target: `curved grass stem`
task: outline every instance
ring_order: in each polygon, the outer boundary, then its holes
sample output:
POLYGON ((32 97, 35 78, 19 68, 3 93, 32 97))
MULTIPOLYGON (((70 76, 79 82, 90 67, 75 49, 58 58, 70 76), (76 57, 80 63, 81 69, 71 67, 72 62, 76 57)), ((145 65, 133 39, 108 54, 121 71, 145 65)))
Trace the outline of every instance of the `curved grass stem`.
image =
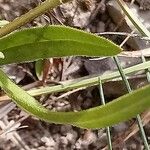
MULTIPOLYGON (((17 18, 3 27, 1 28, 0 29, 0 38, 8 34, 22 26, 31 21, 35 18, 39 16, 49 10, 51 10, 55 7, 61 4, 62 4, 62 2, 59 0, 47 0, 40 5, 35 8, 30 10, 30 11, 23 15, 17 18)), ((63 3, 68 2, 70 0, 64 0, 63 3)))

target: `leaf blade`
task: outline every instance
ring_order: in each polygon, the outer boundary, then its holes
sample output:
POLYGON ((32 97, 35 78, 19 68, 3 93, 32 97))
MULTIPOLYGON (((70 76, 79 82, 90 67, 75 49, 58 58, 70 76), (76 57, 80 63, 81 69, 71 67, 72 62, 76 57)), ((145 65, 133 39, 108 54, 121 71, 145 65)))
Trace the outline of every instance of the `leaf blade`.
POLYGON ((69 27, 59 26, 47 26, 49 27, 27 29, 17 32, 0 39, 0 51, 4 53, 5 57, 5 59, 0 61, 0 65, 12 63, 24 62, 25 61, 30 61, 52 57, 76 56, 82 55, 83 56, 110 56, 115 55, 121 52, 121 48, 108 40, 98 36, 75 29, 69 27))
POLYGON ((138 113, 139 113, 150 107, 150 95, 149 93, 150 89, 150 85, 142 88, 131 93, 121 97, 109 103, 104 106, 101 106, 78 112, 53 112, 45 108, 35 99, 23 90, 16 85, 0 70, 0 79, 1 77, 0 85, 8 95, 9 96, 13 99, 16 104, 24 110, 33 115, 43 120, 51 123, 68 124, 69 124, 83 128, 87 128, 94 129, 100 128, 113 125, 114 124, 121 122, 119 121, 124 121, 133 117, 138 113))

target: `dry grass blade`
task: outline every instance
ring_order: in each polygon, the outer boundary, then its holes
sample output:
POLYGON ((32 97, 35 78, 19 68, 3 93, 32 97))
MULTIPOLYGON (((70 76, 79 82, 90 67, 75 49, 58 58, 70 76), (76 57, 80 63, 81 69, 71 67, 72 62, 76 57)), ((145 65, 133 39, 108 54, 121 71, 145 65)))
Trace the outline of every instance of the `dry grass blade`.
POLYGON ((14 109, 16 106, 13 102, 7 104, 5 103, 1 104, 0 107, 0 119, 7 115, 10 111, 14 109))
POLYGON ((15 121, 11 121, 9 122, 6 118, 1 121, 0 122, 0 126, 2 129, 1 133, 0 134, 0 138, 9 139, 15 144, 15 145, 20 147, 20 149, 26 150, 30 150, 30 149, 24 142, 20 136, 17 132, 18 131, 14 131, 20 126, 20 121, 14 122, 15 121))
POLYGON ((149 57, 150 55, 150 48, 145 48, 147 49, 143 49, 139 51, 126 51, 120 52, 122 53, 117 56, 133 57, 141 57, 141 53, 144 55, 142 56, 149 57))
MULTIPOLYGON (((139 131, 139 129, 137 123, 135 123, 129 128, 129 132, 124 134, 127 136, 125 136, 124 141, 126 141, 135 134, 139 131)), ((144 126, 150 122, 150 111, 147 111, 143 113, 141 117, 143 125, 144 126)))
MULTIPOLYGON (((139 128, 137 124, 137 122, 134 122, 129 128, 127 131, 119 135, 119 137, 117 136, 113 139, 115 139, 112 144, 114 145, 112 146, 118 145, 118 141, 120 141, 120 139, 124 139, 123 142, 125 142, 130 138, 136 134, 138 131, 139 133, 139 128)), ((147 111, 145 112, 141 115, 141 117, 143 125, 144 126, 150 122, 150 111, 147 111)), ((105 147, 101 150, 107 150, 107 147, 105 147)))

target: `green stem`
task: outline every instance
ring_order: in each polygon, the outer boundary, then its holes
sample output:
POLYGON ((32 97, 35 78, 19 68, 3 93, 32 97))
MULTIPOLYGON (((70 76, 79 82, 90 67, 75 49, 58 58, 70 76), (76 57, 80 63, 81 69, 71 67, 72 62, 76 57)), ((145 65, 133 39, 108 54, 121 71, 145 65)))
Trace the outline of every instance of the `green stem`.
MULTIPOLYGON (((117 66, 121 76, 128 92, 129 93, 133 92, 132 91, 131 87, 128 80, 127 79, 122 67, 120 64, 120 63, 117 56, 116 57, 115 55, 114 60, 117 66)), ((140 131, 144 144, 146 150, 150 150, 146 136, 142 123, 142 121, 140 115, 137 115, 136 120, 137 118, 137 123, 140 130, 140 131)))
MULTIPOLYGON (((99 83, 99 76, 101 79, 102 83, 103 83, 112 79, 120 77, 120 75, 118 71, 107 74, 94 76, 93 77, 91 76, 84 77, 72 80, 68 80, 68 81, 61 82, 61 85, 51 86, 39 87, 39 89, 34 89, 29 91, 29 94, 33 96, 37 96, 45 94, 50 94, 50 93, 66 91, 75 89, 79 88, 83 88, 98 85, 99 83)), ((124 69, 124 73, 127 74, 129 74, 138 71, 146 69, 150 66, 150 61, 145 63, 140 64, 124 69)))
MULTIPOLYGON (((61 1, 59 0, 46 0, 46 1, 42 3, 42 4, 35 8, 31 10, 25 14, 17 18, 8 24, 1 28, 0 29, 0 38, 8 34, 17 29, 23 25, 24 25, 32 20, 37 17, 49 10, 51 10, 55 7, 61 4, 61 1)), ((63 3, 70 1, 68 0, 63 0, 63 3)))
MULTIPOLYGON (((150 37, 150 33, 146 28, 139 20, 132 12, 123 0, 117 0, 118 3, 124 12, 130 20, 132 23, 138 30, 141 34, 141 35, 145 36, 150 37)), ((150 150, 150 147, 149 147, 145 132, 142 124, 142 121, 139 115, 137 115, 137 120, 138 124, 141 134, 144 144, 146 150, 150 150)), ((119 65, 118 60, 116 56, 115 58, 114 58, 120 72, 120 74, 121 74, 125 84, 129 93, 132 91, 129 83, 123 71, 121 66, 119 66, 120 64, 119 65)), ((149 67, 146 71, 145 69, 147 77, 149 83, 150 81, 150 72, 149 67)), ((141 57, 143 62, 146 62, 146 60, 142 53, 141 52, 141 57)))
MULTIPOLYGON (((105 101, 104 93, 101 79, 100 78, 99 76, 99 91, 102 105, 105 105, 106 104, 105 101)), ((112 143, 111 138, 110 127, 106 127, 106 131, 108 143, 108 149, 111 150, 112 150, 112 143)))

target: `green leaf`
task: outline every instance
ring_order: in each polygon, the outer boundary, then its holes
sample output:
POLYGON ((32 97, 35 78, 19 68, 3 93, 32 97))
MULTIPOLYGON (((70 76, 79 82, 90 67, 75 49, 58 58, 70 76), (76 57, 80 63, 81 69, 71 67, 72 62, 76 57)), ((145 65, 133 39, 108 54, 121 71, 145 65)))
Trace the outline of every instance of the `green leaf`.
MULTIPOLYGON (((49 26, 49 27, 29 29, 23 30, 12 34, 4 38, 0 39, 0 50, 5 56, 5 60, 0 60, 0 64, 16 63, 18 62, 29 61, 51 57, 60 57, 73 55, 100 56, 108 56, 115 55, 121 51, 121 48, 117 46, 111 42, 107 40, 88 33, 67 27, 61 26, 49 26)), ((53 112, 43 107, 36 99, 31 96, 26 92, 13 83, 1 69, 0 71, 0 85, 8 95, 16 104, 24 110, 31 114, 41 119, 51 123, 69 124, 83 128, 88 128, 93 129, 100 128, 113 125, 118 123, 129 119, 135 116, 139 113, 150 107, 150 86, 147 86, 131 93, 121 97, 105 105, 78 112, 53 112)), ((118 76, 118 73, 114 73, 113 76, 118 76)), ((96 80, 95 83, 93 84, 98 84, 96 80)), ((130 70, 126 71, 130 73, 130 70)))
POLYGON ((113 125, 119 123, 119 122, 127 120, 135 116, 139 113, 150 107, 150 85, 142 88, 131 93, 123 96, 105 105, 78 112, 53 112, 45 108, 35 99, 15 84, 0 70, 0 85, 8 95, 8 96, 12 98, 16 104, 24 110, 33 115, 45 121, 52 123, 65 124, 69 124, 83 128, 88 128, 93 129, 100 128, 113 125))
POLYGON ((99 37, 93 34, 84 32, 80 30, 74 29, 69 27, 61 26, 44 26, 46 27, 28 29, 22 30, 18 32, 15 32, 5 37, 0 39, 0 51, 4 53, 5 58, 4 60, 0 60, 0 65, 12 63, 17 63, 27 61, 31 61, 39 59, 47 58, 52 57, 77 56, 75 55, 90 56, 110 56, 115 55, 121 52, 121 48, 105 38, 99 37))

